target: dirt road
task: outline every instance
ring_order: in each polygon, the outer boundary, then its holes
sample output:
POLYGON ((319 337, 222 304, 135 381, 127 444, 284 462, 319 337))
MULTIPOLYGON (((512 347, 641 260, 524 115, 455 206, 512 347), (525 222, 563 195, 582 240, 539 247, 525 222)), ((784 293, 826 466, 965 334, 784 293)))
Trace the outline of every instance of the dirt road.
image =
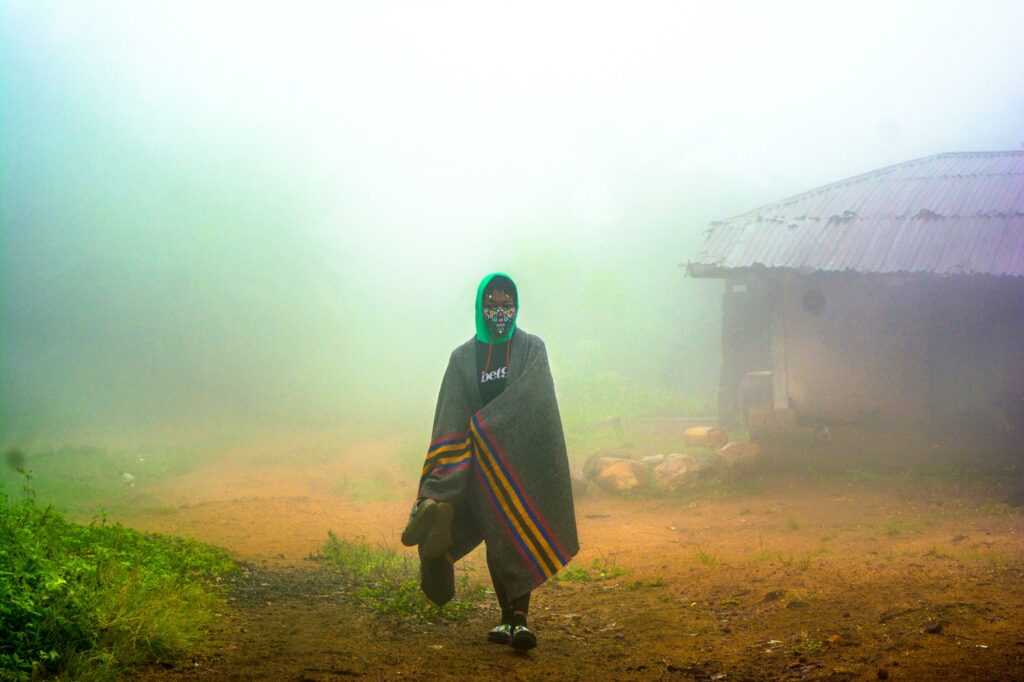
MULTIPOLYGON (((1024 680, 1024 514, 1002 503, 1017 479, 874 475, 858 472, 825 476, 766 474, 732 487, 711 487, 683 498, 587 496, 576 503, 582 549, 574 564, 624 570, 623 576, 589 582, 551 581, 535 593, 530 621, 541 642, 527 655, 485 641, 485 634, 497 621, 497 607, 487 602, 465 623, 438 625, 400 623, 359 607, 338 577, 307 558, 325 542, 327 531, 395 548, 409 502, 403 472, 376 470, 372 501, 338 488, 354 461, 378 461, 380 444, 308 468, 256 466, 242 456, 202 469, 149 493, 162 503, 122 521, 134 527, 181 534, 228 548, 247 567, 232 584, 230 608, 220 619, 210 650, 173 667, 142 671, 138 680, 250 680, 435 679, 595 680, 927 679, 1024 680)), ((477 551, 464 561, 473 579, 487 583, 483 552, 477 551)))

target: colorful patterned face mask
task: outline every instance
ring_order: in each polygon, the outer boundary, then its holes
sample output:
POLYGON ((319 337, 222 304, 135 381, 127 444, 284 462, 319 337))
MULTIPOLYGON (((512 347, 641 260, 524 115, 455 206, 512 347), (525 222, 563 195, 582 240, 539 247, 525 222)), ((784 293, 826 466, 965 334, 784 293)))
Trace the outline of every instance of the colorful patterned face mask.
POLYGON ((483 315, 489 327, 495 335, 500 336, 504 335, 510 326, 515 317, 516 311, 516 306, 502 307, 489 307, 485 306, 483 309, 483 315))

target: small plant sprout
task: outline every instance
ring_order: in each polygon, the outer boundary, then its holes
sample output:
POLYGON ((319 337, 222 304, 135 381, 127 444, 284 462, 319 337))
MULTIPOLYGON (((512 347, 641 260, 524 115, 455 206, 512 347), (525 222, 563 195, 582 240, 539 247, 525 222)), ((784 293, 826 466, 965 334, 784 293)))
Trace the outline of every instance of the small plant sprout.
POLYGON ((709 568, 713 568, 718 565, 719 561, 717 557, 704 551, 698 546, 695 557, 699 563, 709 568))
POLYGON ((613 579, 624 575, 629 571, 612 563, 612 555, 601 553, 601 555, 593 560, 591 566, 593 571, 595 571, 599 580, 613 579))
POLYGON ((589 567, 574 565, 568 565, 555 575, 554 580, 570 582, 592 582, 610 580, 626 575, 628 570, 613 563, 610 555, 603 554, 593 559, 589 567))
POLYGON ((627 585, 627 590, 651 589, 656 588, 665 587, 667 584, 661 576, 658 576, 652 579, 644 581, 640 580, 633 581, 627 585))

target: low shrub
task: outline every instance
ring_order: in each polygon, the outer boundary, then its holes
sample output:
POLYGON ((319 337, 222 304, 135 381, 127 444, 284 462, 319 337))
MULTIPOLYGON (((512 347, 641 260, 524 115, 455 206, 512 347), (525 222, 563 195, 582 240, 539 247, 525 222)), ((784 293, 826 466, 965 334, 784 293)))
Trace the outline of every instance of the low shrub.
POLYGON ((428 600, 420 589, 418 568, 410 558, 401 556, 391 549, 371 546, 361 541, 346 540, 329 531, 327 542, 313 558, 327 563, 340 571, 353 585, 355 595, 364 605, 381 614, 430 622, 465 620, 477 608, 476 604, 483 596, 483 586, 472 583, 466 574, 460 576, 455 597, 443 607, 438 607, 428 600))
POLYGON ((139 663, 171 660, 199 642, 224 598, 216 585, 217 577, 235 568, 224 551, 184 539, 141 532, 106 523, 103 517, 86 526, 69 522, 53 508, 38 506, 27 486, 25 499, 16 503, 0 491, 0 634, 0 680, 25 680, 45 674, 62 674, 79 679, 112 679, 139 663))

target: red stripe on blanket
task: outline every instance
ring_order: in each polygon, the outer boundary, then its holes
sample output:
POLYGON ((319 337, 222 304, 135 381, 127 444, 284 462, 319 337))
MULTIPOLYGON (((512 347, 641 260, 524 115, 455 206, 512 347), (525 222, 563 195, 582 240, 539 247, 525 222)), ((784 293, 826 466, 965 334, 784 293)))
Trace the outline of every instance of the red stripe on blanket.
POLYGON ((510 464, 500 444, 494 436, 489 427, 481 415, 477 413, 475 418, 484 431, 489 440, 493 445, 492 451, 500 458, 512 479, 529 511, 540 524, 544 533, 553 545, 561 560, 567 564, 567 554, 559 542, 557 537, 551 530, 544 516, 538 511, 536 506, 527 494, 524 486, 516 471, 510 464))
POLYGON ((465 439, 467 435, 466 431, 461 433, 454 433, 440 436, 431 441, 431 442, 427 450, 432 449, 442 442, 450 440, 454 442, 465 439))
POLYGON ((504 518, 505 522, 501 524, 512 543, 522 558, 524 565, 528 567, 535 577, 539 584, 546 580, 536 564, 536 560, 530 557, 523 545, 523 540, 516 537, 514 529, 495 499, 495 494, 479 466, 475 468, 479 483, 491 505, 497 518, 504 518))

